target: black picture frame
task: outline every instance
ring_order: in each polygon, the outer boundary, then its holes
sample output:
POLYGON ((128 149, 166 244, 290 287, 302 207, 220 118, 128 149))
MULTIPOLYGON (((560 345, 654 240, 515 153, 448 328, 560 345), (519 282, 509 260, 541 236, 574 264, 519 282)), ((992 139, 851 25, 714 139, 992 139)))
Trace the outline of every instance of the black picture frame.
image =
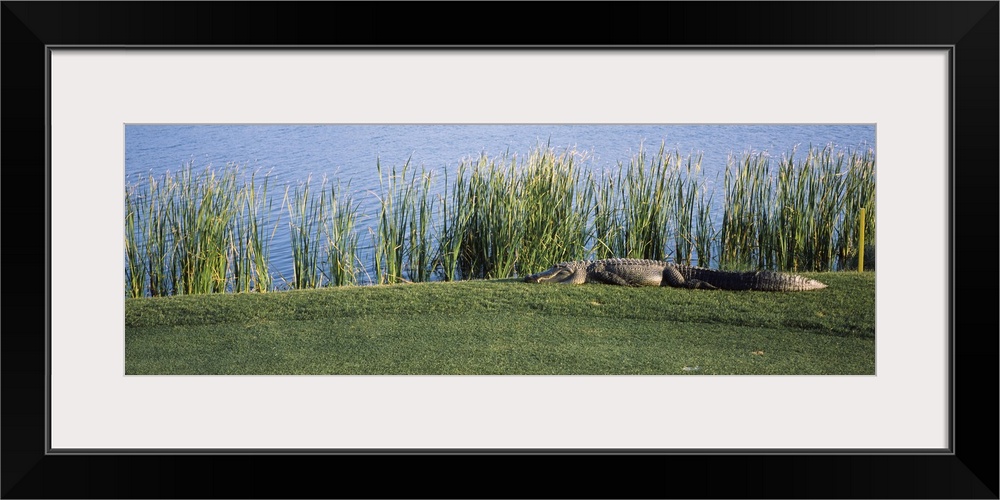
POLYGON ((6 2, 2 2, 3 147, 0 153, 7 180, 7 331, 2 334, 2 494, 4 498, 238 498, 389 497, 822 498, 998 498, 997 376, 996 270, 998 158, 998 26, 1000 2, 745 2, 535 3, 109 2, 6 2), (951 227, 951 255, 952 451, 945 454, 610 454, 470 453, 252 454, 225 453, 52 455, 46 452, 49 287, 70 285, 49 274, 47 46, 176 46, 255 47, 266 46, 376 46, 549 47, 554 33, 560 46, 623 47, 872 47, 950 47, 952 84, 951 227))

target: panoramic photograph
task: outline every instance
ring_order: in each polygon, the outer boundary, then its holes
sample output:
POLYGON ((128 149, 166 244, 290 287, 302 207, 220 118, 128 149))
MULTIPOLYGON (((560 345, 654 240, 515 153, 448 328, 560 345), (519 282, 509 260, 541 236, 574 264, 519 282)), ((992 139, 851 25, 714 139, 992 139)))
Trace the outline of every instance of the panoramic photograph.
POLYGON ((876 128, 874 124, 453 124, 126 124, 123 179, 125 375, 876 375, 875 291, 876 257, 876 128))

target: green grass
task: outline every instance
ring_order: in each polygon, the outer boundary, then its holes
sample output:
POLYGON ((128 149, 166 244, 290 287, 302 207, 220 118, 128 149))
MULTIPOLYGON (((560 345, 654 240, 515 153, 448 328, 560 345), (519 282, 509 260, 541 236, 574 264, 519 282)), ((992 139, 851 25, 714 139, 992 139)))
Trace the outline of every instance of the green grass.
POLYGON ((828 289, 796 293, 735 292, 586 285, 579 286, 527 284, 514 279, 295 290, 264 294, 244 293, 126 299, 125 330, 125 368, 127 374, 460 374, 593 374, 697 375, 702 374, 875 374, 875 277, 873 273, 808 273, 829 285, 828 289))

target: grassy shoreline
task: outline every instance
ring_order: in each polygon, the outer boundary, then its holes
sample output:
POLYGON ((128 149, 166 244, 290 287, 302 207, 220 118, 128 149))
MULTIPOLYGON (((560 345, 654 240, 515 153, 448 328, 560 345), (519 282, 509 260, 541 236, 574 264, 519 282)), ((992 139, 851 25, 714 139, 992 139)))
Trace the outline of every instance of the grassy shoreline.
POLYGON ((873 375, 875 368, 875 273, 804 273, 830 285, 828 289, 796 293, 700 291, 666 288, 632 288, 596 285, 569 286, 528 284, 509 279, 296 290, 265 294, 244 293, 126 299, 125 305, 125 374, 225 375, 246 374, 269 375, 408 375, 544 375, 846 374, 873 375))

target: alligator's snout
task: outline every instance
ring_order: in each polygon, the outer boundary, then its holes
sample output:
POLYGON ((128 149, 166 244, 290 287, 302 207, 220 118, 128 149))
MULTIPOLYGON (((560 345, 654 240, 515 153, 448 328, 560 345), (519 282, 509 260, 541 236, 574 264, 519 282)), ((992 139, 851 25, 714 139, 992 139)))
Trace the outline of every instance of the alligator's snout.
POLYGON ((551 282, 558 283, 570 282, 575 276, 575 270, 562 265, 559 265, 541 272, 527 276, 524 280, 525 282, 534 283, 547 283, 551 282))
POLYGON ((523 281, 530 283, 539 283, 550 280, 558 274, 549 270, 530 275, 525 277, 523 281))

